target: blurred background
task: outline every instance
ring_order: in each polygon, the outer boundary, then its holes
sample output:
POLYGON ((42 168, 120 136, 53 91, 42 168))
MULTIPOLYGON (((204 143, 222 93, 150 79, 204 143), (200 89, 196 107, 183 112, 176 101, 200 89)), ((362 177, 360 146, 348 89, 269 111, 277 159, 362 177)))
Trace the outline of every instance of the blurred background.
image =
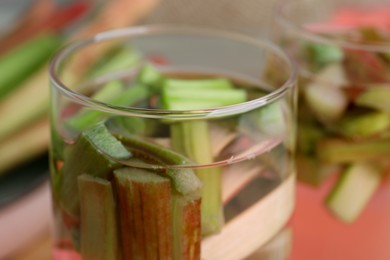
POLYGON ((49 106, 48 63, 53 53, 67 42, 90 36, 105 30, 142 24, 169 23, 204 26, 235 31, 259 37, 267 37, 271 22, 274 0, 205 0, 201 1, 185 0, 38 0, 0 0, 0 7, 0 259, 50 259, 50 226, 51 212, 47 147, 49 143, 49 106))

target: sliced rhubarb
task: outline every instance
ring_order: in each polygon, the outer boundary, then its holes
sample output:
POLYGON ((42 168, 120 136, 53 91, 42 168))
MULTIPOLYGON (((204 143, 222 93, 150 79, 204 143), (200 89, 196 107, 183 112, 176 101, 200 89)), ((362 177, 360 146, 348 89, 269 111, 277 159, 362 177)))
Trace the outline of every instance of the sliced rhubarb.
POLYGON ((116 205, 113 190, 110 182, 103 179, 93 177, 89 175, 82 175, 78 177, 78 185, 80 197, 80 213, 81 225, 80 229, 81 247, 82 258, 86 260, 111 259, 119 259, 119 240, 117 228, 116 205))
POLYGON ((386 113, 380 112, 372 112, 361 115, 355 116, 347 116, 342 119, 337 125, 337 129, 344 135, 348 137, 355 138, 363 138, 372 136, 380 134, 384 132, 390 128, 390 115, 386 113))
MULTIPOLYGON (((135 136, 129 135, 123 136, 118 136, 119 140, 132 151, 139 156, 145 158, 149 160, 154 160, 157 164, 176 166, 183 166, 187 165, 191 163, 187 158, 180 154, 162 146, 151 142, 146 141, 141 138, 135 136)), ((168 168, 161 174, 164 174, 172 180, 174 188, 181 194, 189 194, 198 191, 202 186, 202 184, 198 178, 194 173, 192 169, 188 168, 168 168)))
POLYGON ((312 82, 304 88, 304 94, 305 100, 310 108, 320 120, 327 122, 336 120, 340 118, 345 113, 348 104, 348 100, 345 93, 339 88, 330 86, 325 83, 321 82, 312 82))
POLYGON ((122 249, 123 259, 171 259, 172 253, 172 231, 171 224, 176 225, 176 223, 171 223, 171 188, 169 179, 143 169, 129 168, 122 168, 114 171, 116 185, 119 204, 119 220, 121 233, 122 249))
MULTIPOLYGON (((213 160, 211 143, 207 121, 183 121, 183 122, 171 124, 171 141, 174 148, 184 153, 197 163, 201 165, 211 164, 213 160)), ((202 202, 202 235, 209 235, 220 231, 224 222, 222 207, 221 169, 218 167, 208 167, 206 168, 199 168, 195 170, 196 173, 203 185, 201 190, 202 202)))
POLYGON ((387 158, 390 154, 390 139, 386 139, 373 140, 353 141, 349 141, 338 139, 323 139, 318 142, 316 151, 319 159, 326 162, 335 163, 355 162, 378 158, 387 158))
POLYGON ((103 178, 107 178, 114 168, 118 168, 120 165, 107 157, 122 160, 127 159, 131 157, 131 153, 106 129, 104 125, 99 124, 95 127, 82 132, 76 143, 66 148, 60 188, 60 195, 62 207, 72 216, 78 216, 79 210, 79 195, 77 187, 77 177, 83 174, 87 174, 103 178))
POLYGON ((129 48, 121 48, 117 47, 108 51, 105 57, 104 57, 98 62, 91 67, 89 72, 87 72, 89 78, 95 78, 107 74, 135 67, 138 62, 140 61, 140 57, 138 53, 133 50, 129 48))
POLYGON ((349 81, 345 72, 341 64, 339 63, 330 63, 330 64, 326 66, 317 72, 313 77, 314 81, 321 82, 325 83, 333 87, 341 87, 348 84, 350 82, 349 81))
POLYGON ((388 85, 379 86, 381 85, 377 86, 370 86, 368 89, 363 92, 356 98, 355 103, 357 105, 377 109, 384 112, 390 112, 390 86, 388 85))
POLYGON ((161 87, 162 81, 164 77, 162 75, 155 67, 150 64, 147 64, 143 66, 138 74, 138 81, 142 84, 148 86, 152 92, 159 92, 159 91, 161 87))
POLYGON ((241 89, 203 89, 195 90, 191 88, 186 88, 185 86, 181 88, 164 88, 162 95, 163 102, 166 109, 175 110, 185 110, 196 109, 209 108, 232 105, 242 102, 246 100, 246 91, 241 89), (183 105, 183 108, 176 103, 178 102, 183 105), (186 106, 184 102, 189 102, 186 106))
MULTIPOLYGON (((74 129, 81 130, 85 129, 94 125, 100 121, 103 114, 102 112, 88 108, 82 108, 78 113, 67 120, 66 123, 69 126, 74 129)), ((93 95, 92 98, 102 102, 109 103, 119 96, 120 96, 123 91, 124 85, 119 81, 111 81, 106 84, 93 95)))
POLYGON ((321 44, 308 44, 305 48, 305 53, 309 60, 311 60, 315 68, 320 68, 330 63, 335 63, 340 62, 343 58, 343 51, 339 48, 335 46, 331 45, 321 44))
POLYGON ((207 91, 211 89, 213 90, 218 89, 220 90, 225 89, 232 89, 233 87, 232 83, 228 80, 224 78, 199 79, 193 79, 189 80, 185 79, 178 79, 169 78, 165 79, 162 86, 163 88, 176 89, 181 89, 186 88, 184 89, 199 90, 207 90, 207 91))
POLYGON ((382 175, 380 170, 367 163, 359 162, 352 165, 343 172, 340 178, 326 199, 326 204, 329 210, 337 217, 346 222, 353 222, 358 217, 369 201, 370 199, 381 183, 382 175))
POLYGON ((240 127, 247 135, 251 136, 255 139, 260 133, 269 136, 281 136, 285 134, 287 129, 287 118, 283 109, 284 103, 280 102, 276 102, 252 111, 240 117, 240 127))
MULTIPOLYGON (((165 109, 177 110, 196 109, 200 109, 231 105, 246 101, 247 97, 246 91, 242 89, 234 89, 231 82, 225 79, 216 78, 212 79, 197 80, 177 79, 166 79, 163 86, 162 101, 165 109)), ((207 121, 197 120, 172 122, 171 129, 171 144, 174 149, 184 154, 199 165, 203 165, 212 164, 214 160, 212 153, 210 134, 207 121)), ((202 201, 202 235, 209 235, 220 231, 224 222, 222 207, 221 172, 219 167, 196 168, 196 173, 203 184, 201 191, 202 201)))
POLYGON ((173 259, 200 259, 200 248, 202 236, 201 231, 201 198, 197 195, 189 195, 185 196, 174 194, 172 197, 172 212, 173 234, 173 259))
POLYGON ((108 118, 105 122, 105 124, 110 131, 113 132, 120 134, 122 133, 124 134, 128 134, 128 133, 136 135, 146 135, 149 133, 153 132, 152 126, 146 123, 146 121, 142 118, 138 117, 122 116, 113 116, 108 118))
MULTIPOLYGON (((106 85, 98 92, 93 97, 94 99, 114 105, 123 106, 131 106, 136 104, 136 103, 146 99, 149 95, 149 90, 145 86, 141 85, 134 85, 124 90, 122 84, 118 81, 111 81, 106 85)), ((75 115, 67 120, 66 124, 72 129, 80 131, 92 126, 104 120, 107 115, 101 111, 93 110, 88 108, 84 108, 75 115)))

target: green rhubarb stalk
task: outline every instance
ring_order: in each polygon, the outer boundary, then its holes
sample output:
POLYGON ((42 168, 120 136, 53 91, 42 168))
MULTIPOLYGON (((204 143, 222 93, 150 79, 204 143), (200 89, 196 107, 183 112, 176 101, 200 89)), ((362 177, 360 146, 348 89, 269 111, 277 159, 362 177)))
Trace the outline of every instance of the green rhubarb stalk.
POLYGON ((199 79, 190 79, 192 80, 185 79, 181 79, 167 78, 163 80, 163 88, 167 89, 168 88, 172 90, 181 90, 186 89, 202 91, 217 90, 215 89, 221 90, 226 89, 230 90, 233 89, 233 84, 228 79, 222 78, 199 79))
POLYGON ((115 47, 107 52, 107 54, 100 61, 93 65, 87 74, 87 78, 94 78, 105 75, 110 73, 128 69, 136 66, 138 62, 139 62, 141 58, 139 54, 133 50, 125 47, 121 48, 119 47, 115 47))
POLYGON ((162 96, 164 107, 171 110, 184 110, 199 109, 217 107, 225 106, 239 103, 246 99, 246 91, 242 89, 205 89, 201 88, 198 90, 193 88, 187 87, 179 88, 163 88, 162 96))
POLYGON ((313 81, 304 88, 304 97, 306 102, 310 108, 316 115, 320 120, 327 122, 332 122, 337 120, 342 117, 346 110, 348 105, 348 100, 343 90, 337 87, 331 86, 325 83, 321 82, 313 81))
MULTIPOLYGON (((140 85, 134 85, 124 90, 122 83, 119 81, 112 81, 108 83, 99 91, 92 97, 97 100, 114 105, 121 106, 130 106, 136 103, 145 99, 149 96, 149 91, 146 86, 140 85)), ((105 119, 105 113, 87 108, 83 108, 81 111, 66 121, 66 125, 72 129, 76 130, 81 131, 96 124, 105 119)))
POLYGON ((169 179, 160 176, 152 172, 146 170, 133 168, 122 168, 114 171, 114 176, 117 189, 117 193, 119 209, 119 220, 121 233, 122 249, 122 254, 124 259, 171 259, 172 255, 172 225, 177 223, 171 223, 171 188, 169 179))
POLYGON ((0 141, 6 138, 15 132, 47 114, 49 107, 49 89, 47 86, 47 80, 48 76, 47 67, 45 66, 32 76, 24 83, 0 102, 0 120, 2 125, 0 128, 0 141))
POLYGON ((379 186, 381 182, 382 176, 381 170, 365 162, 357 162, 347 168, 342 174, 336 184, 330 192, 326 199, 326 204, 329 210, 335 215, 342 220, 349 223, 353 222, 358 217, 369 201, 372 196, 379 186))
POLYGON ((139 117, 123 116, 113 116, 108 118, 105 122, 105 124, 110 131, 113 132, 120 134, 126 134, 128 133, 136 135, 147 135, 152 132, 153 132, 153 125, 149 125, 147 124, 145 119, 139 117))
POLYGON ((0 58, 0 99, 4 98, 8 93, 17 87, 35 71, 39 67, 48 60, 57 47, 60 45, 61 41, 59 37, 52 34, 42 34, 18 46, 7 53, 0 58))
POLYGON ((365 140, 361 141, 350 141, 338 139, 323 139, 317 143, 316 153, 319 159, 326 162, 335 163, 343 163, 363 161, 372 159, 381 158, 388 158, 390 155, 390 139, 387 138, 385 139, 365 140))
POLYGON ((115 203, 113 190, 110 182, 103 179, 93 177, 89 175, 83 174, 77 178, 80 197, 80 211, 81 225, 80 229, 81 245, 81 252, 84 260, 92 260, 119 259, 119 246, 117 225, 116 216, 116 203, 115 203))
POLYGON ((286 119, 285 111, 283 111, 283 103, 279 102, 276 102, 260 108, 259 108, 248 113, 240 117, 240 126, 245 133, 250 136, 255 140, 263 135, 279 137, 283 136, 287 130, 286 119))
MULTIPOLYGON (((95 110, 88 108, 82 108, 79 112, 70 118, 66 121, 66 125, 71 127, 73 129, 82 130, 92 126, 99 122, 104 114, 100 111, 95 110)), ((111 102, 120 95, 124 88, 123 84, 119 81, 111 81, 107 83, 93 95, 90 97, 96 100, 107 103, 111 102)))
MULTIPOLYGON (((148 160, 154 161, 159 164, 166 165, 172 165, 176 166, 187 165, 191 163, 187 158, 180 154, 164 147, 160 145, 152 143, 153 142, 143 140, 142 138, 137 137, 130 134, 125 135, 127 136, 118 136, 118 138, 128 149, 141 158, 145 158, 148 160)), ((167 167, 166 171, 163 172, 163 174, 170 178, 176 191, 184 195, 190 194, 198 191, 202 187, 202 183, 200 181, 194 173, 192 169, 186 168, 171 168, 167 167)))
MULTIPOLYGON (((165 79, 162 91, 162 101, 164 108, 174 110, 199 109, 232 105, 246 100, 246 91, 239 89, 234 89, 229 81, 225 79, 212 79, 196 80, 174 79, 165 79)), ((180 122, 173 122, 171 126, 171 137, 172 147, 188 156, 192 160, 201 165, 211 164, 213 161, 212 150, 209 130, 207 121, 182 121, 180 122)), ((197 168, 196 173, 203 184, 201 191, 202 203, 201 215, 202 223, 202 234, 207 235, 219 232, 223 226, 224 220, 222 209, 221 188, 221 169, 217 167, 197 168)))
POLYGON ((77 187, 77 177, 83 174, 89 174, 96 177, 107 178, 112 171, 121 165, 111 159, 124 160, 130 158, 132 155, 107 129, 104 125, 100 124, 83 132, 82 132, 76 143, 65 148, 64 163, 62 171, 62 176, 59 195, 60 195, 61 205, 66 212, 73 217, 77 217, 79 214, 79 195, 77 187))
POLYGON ((145 64, 141 69, 139 73, 138 74, 138 82, 144 85, 148 86, 152 93, 157 93, 160 91, 161 87, 161 82, 165 79, 162 75, 155 67, 150 64, 145 64))
POLYGON ((344 135, 351 138, 363 138, 368 137, 385 132, 386 130, 390 128, 390 116, 388 113, 380 112, 372 112, 356 116, 347 116, 342 119, 337 125, 337 129, 344 135))
POLYGON ((371 86, 361 94, 359 95, 355 101, 355 105, 373 108, 384 112, 390 112, 390 88, 388 85, 380 86, 381 85, 377 86, 373 85, 375 86, 371 86))
POLYGON ((343 52, 339 47, 336 47, 332 45, 320 44, 307 44, 305 47, 305 53, 308 58, 312 63, 314 67, 314 68, 318 69, 330 63, 337 63, 342 61, 343 57, 344 57, 343 52))
MULTIPOLYGON (((212 164, 213 160, 211 143, 207 121, 183 121, 183 122, 171 124, 171 139, 173 148, 183 153, 200 165, 212 164)), ((220 231, 224 222, 222 207, 221 169, 218 167, 209 167, 207 168, 199 168, 195 170, 198 177, 203 184, 202 188, 200 192, 202 199, 201 213, 202 219, 202 235, 209 235, 220 231)))

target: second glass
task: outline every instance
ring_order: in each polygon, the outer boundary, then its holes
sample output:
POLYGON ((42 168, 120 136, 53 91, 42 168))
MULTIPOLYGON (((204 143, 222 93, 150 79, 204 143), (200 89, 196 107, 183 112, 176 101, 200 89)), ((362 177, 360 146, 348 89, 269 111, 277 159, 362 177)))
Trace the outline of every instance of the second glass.
POLYGON ((390 169, 390 54, 390 6, 388 1, 378 0, 332 0, 319 2, 314 0, 281 1, 275 17, 275 39, 284 47, 299 66, 299 90, 300 96, 298 118, 297 170, 299 182, 298 189, 298 208, 295 221, 297 234, 295 248, 297 259, 317 259, 320 250, 324 259, 389 259, 390 255, 386 242, 389 238, 390 228, 388 221, 390 214, 389 200, 390 194, 388 173, 390 169))

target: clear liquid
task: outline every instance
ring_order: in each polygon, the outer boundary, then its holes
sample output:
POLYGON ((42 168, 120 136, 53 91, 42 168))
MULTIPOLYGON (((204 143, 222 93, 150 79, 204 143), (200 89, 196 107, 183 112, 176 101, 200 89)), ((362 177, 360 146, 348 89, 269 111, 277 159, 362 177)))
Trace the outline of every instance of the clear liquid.
MULTIPOLYGON (((223 213, 225 220, 222 230, 218 233, 203 238, 201 249, 202 259, 242 259, 265 253, 260 249, 273 239, 285 227, 292 213, 294 192, 294 177, 291 151, 282 136, 273 136, 269 134, 262 134, 250 133, 252 138, 239 138, 244 134, 254 130, 241 123, 249 120, 244 115, 233 118, 212 120, 209 124, 219 127, 224 126, 233 120, 233 138, 228 135, 221 137, 217 134, 210 138, 213 148, 224 142, 224 146, 214 153, 217 160, 213 165, 202 166, 202 170, 212 167, 220 167, 222 174, 222 189, 223 213), (230 141, 223 140, 230 138, 230 141)), ((55 218, 55 239, 53 253, 53 259, 82 259, 80 252, 80 235, 78 226, 83 224, 76 221, 61 208, 61 203, 54 198, 55 218)), ((145 134, 141 137, 163 145, 169 145, 169 126, 167 122, 150 119, 145 120, 160 130, 145 134)), ((76 135, 63 129, 59 131, 65 140, 65 146, 70 147, 77 143, 76 135)), ((165 170, 164 166, 149 164, 150 165, 136 164, 132 161, 120 163, 131 166, 165 170)), ((284 239, 282 243, 277 243, 276 251, 288 253, 290 247, 289 240, 284 239)), ((52 155, 52 169, 55 169, 59 161, 52 155)), ((145 100, 138 105, 142 106, 152 106, 150 100, 145 100)), ((72 117, 72 113, 62 113, 63 117, 60 121, 72 117)), ((64 104, 64 111, 71 106, 76 106, 75 111, 79 110, 76 104, 64 104)), ((59 173, 53 170, 52 175, 54 180, 59 173)), ((129 81, 133 80, 131 76, 125 80, 129 81)), ((253 97, 258 97, 254 90, 253 97)), ((91 85, 86 84, 89 90, 91 85)), ((167 167, 175 167, 174 164, 167 167)), ((198 166, 194 165, 196 171, 198 166)), ((235 86, 242 86, 242 83, 235 86)), ((268 259, 277 259, 273 257, 268 259)))

